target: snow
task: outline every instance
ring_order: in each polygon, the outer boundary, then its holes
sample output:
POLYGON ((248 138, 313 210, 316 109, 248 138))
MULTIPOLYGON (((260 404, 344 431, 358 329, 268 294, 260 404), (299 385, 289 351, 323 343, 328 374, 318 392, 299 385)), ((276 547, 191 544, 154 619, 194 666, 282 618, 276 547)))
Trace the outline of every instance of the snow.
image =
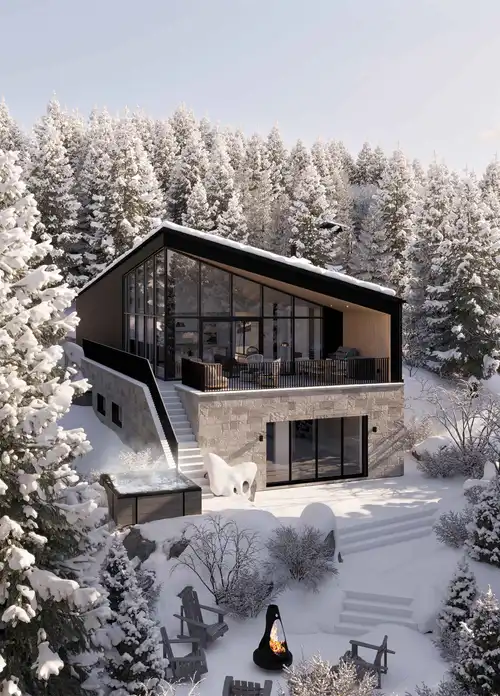
POLYGON ((146 471, 123 473, 110 473, 109 477, 114 487, 119 494, 124 495, 129 495, 141 493, 173 491, 180 490, 184 490, 192 487, 192 483, 182 475, 171 469, 164 470, 146 471))
MULTIPOLYGON (((300 258, 291 258, 280 255, 235 241, 223 238, 217 235, 196 230, 173 223, 169 221, 165 221, 140 240, 136 245, 143 244, 155 235, 164 227, 184 233, 196 238, 201 238, 248 253, 292 266, 297 266, 306 270, 343 282, 387 295, 395 296, 395 291, 390 288, 366 281, 360 280, 351 276, 335 271, 325 269, 314 265, 306 259, 300 258)), ((116 259, 88 283, 81 288, 80 293, 84 291, 112 268, 117 265, 129 255, 135 247, 132 247, 116 259)))

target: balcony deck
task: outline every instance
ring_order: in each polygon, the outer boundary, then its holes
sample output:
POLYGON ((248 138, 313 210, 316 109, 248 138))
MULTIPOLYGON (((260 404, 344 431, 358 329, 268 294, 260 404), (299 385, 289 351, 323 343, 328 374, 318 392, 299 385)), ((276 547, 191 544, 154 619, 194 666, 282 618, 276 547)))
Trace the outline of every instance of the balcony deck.
POLYGON ((334 359, 316 360, 303 359, 289 362, 275 361, 265 361, 260 363, 240 364, 235 361, 228 364, 208 363, 186 358, 182 359, 181 381, 185 385, 202 392, 228 391, 335 386, 363 384, 379 384, 390 383, 390 369, 389 358, 356 357, 338 360, 334 359))

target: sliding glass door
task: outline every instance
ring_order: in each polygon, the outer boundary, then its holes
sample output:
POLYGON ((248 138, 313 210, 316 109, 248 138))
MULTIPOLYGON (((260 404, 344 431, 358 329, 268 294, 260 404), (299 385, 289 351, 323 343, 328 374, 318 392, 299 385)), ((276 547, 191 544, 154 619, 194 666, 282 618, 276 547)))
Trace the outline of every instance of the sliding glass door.
POLYGON ((359 477, 367 474, 367 456, 368 416, 325 419, 303 420, 267 424, 267 486, 293 483, 359 477))

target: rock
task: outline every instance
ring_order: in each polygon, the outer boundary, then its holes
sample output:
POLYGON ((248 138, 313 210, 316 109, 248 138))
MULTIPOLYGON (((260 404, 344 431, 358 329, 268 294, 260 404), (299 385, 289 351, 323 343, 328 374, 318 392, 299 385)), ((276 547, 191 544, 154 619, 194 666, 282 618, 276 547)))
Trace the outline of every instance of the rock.
POLYGON ((248 498, 257 473, 257 465, 253 462, 246 462, 230 466, 224 459, 213 453, 207 453, 204 459, 211 491, 216 496, 227 496, 240 495, 248 498))
POLYGON ((137 556, 141 562, 143 562, 148 559, 151 554, 156 550, 156 542, 145 539, 141 536, 140 528, 136 527, 132 527, 130 531, 126 536, 123 542, 128 554, 129 559, 133 559, 137 556))
POLYGON ((177 558, 182 554, 189 545, 189 541, 186 539, 180 539, 171 544, 167 555, 168 559, 177 558))
POLYGON ((495 479, 498 475, 498 471, 496 465, 491 461, 489 460, 485 463, 483 476, 481 480, 484 481, 491 481, 495 479))

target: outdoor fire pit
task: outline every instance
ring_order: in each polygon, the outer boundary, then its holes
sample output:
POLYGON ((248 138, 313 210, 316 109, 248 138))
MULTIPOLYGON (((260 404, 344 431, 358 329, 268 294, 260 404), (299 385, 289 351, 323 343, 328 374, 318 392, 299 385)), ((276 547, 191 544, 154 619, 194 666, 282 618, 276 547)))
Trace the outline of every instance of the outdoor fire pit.
POLYGON ((273 604, 268 607, 266 614, 266 626, 264 634, 257 649, 253 652, 253 660, 256 665, 264 670, 275 671, 280 671, 284 666, 288 667, 292 664, 293 656, 288 648, 278 606, 273 604))

